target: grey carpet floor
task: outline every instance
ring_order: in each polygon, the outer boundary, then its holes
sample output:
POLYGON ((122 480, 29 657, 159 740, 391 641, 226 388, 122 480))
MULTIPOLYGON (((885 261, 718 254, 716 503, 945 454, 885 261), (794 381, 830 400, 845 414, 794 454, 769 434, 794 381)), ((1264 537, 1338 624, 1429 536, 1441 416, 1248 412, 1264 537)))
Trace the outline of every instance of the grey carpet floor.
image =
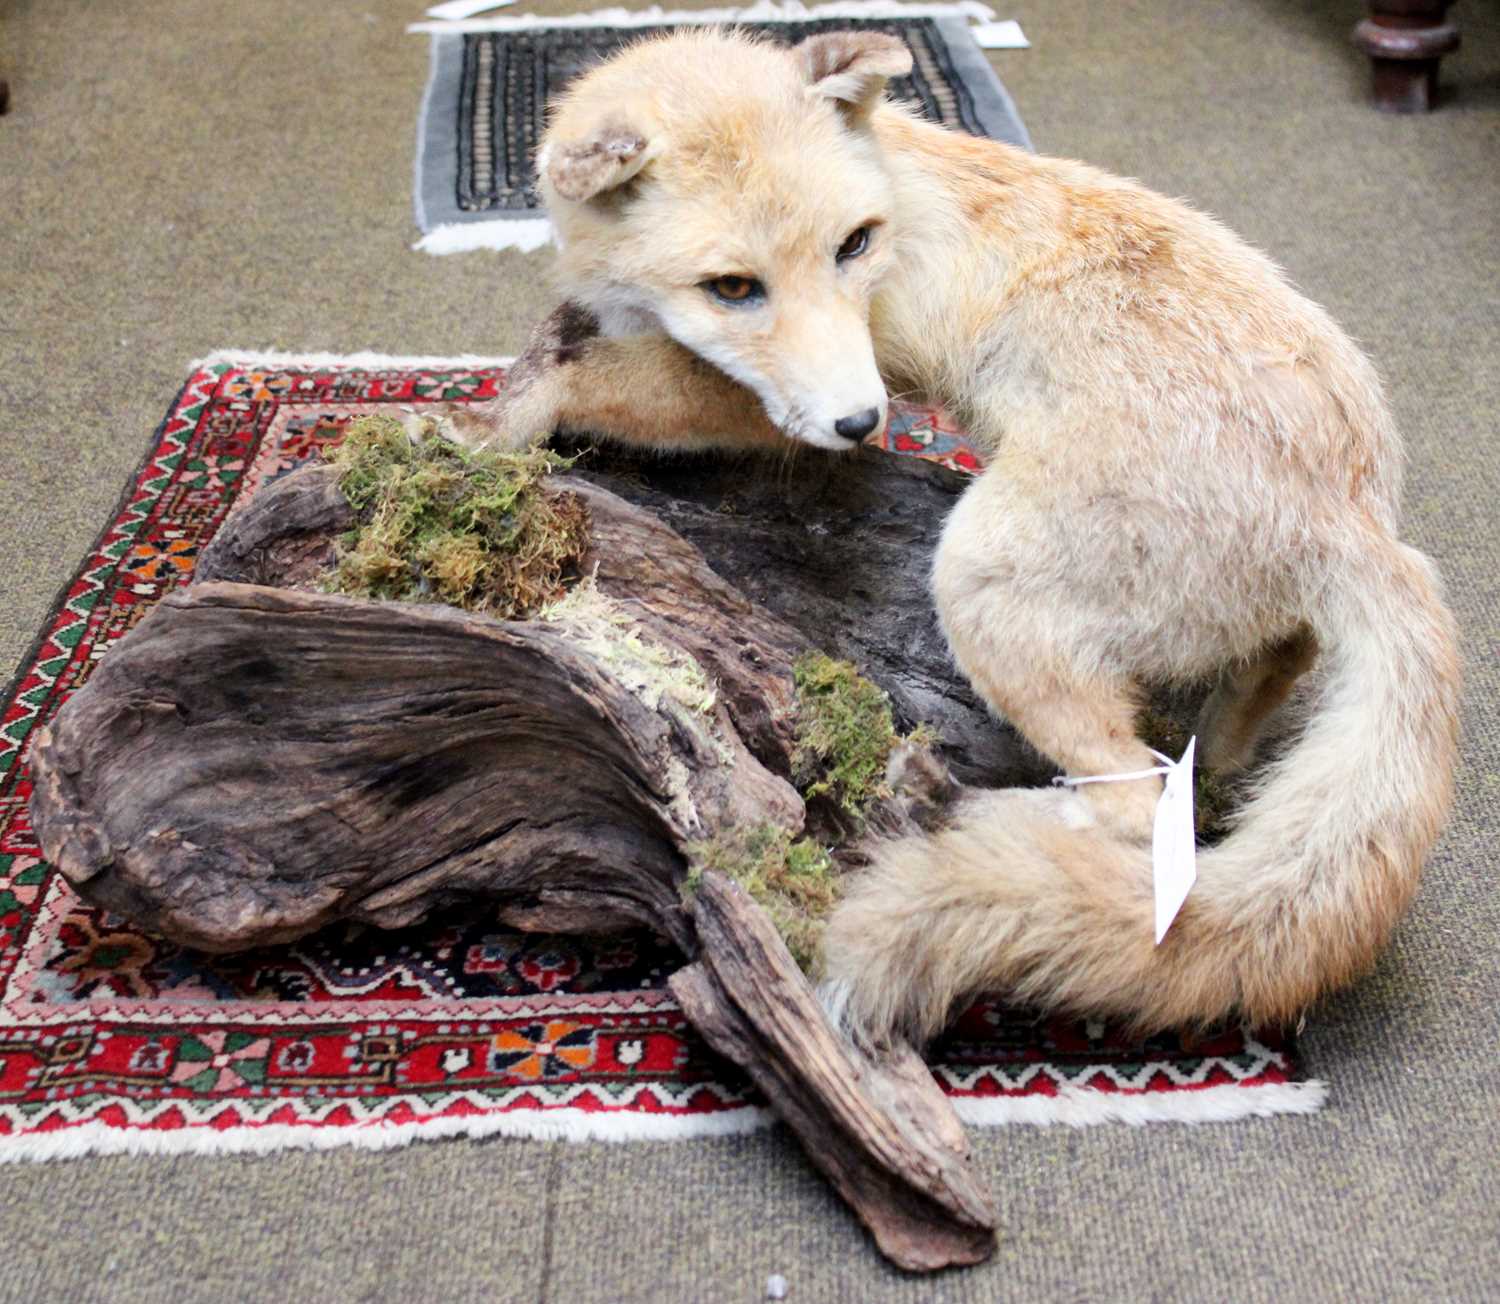
MULTIPOLYGON (((1430 118, 1382 118, 1365 107, 1365 69, 1345 39, 1361 8, 1355 1, 1011 0, 1036 48, 995 57, 1040 150, 1082 157, 1198 202, 1271 252, 1365 344, 1385 374, 1410 444, 1409 536, 1440 560, 1468 639, 1466 758, 1458 810, 1413 910, 1376 974, 1308 1017, 1307 1064, 1334 1087, 1323 1115, 1218 1126, 983 1131, 975 1144, 1002 1206, 1003 1240, 992 1265, 924 1281, 888 1270, 782 1133, 708 1142, 625 1146, 455 1141, 377 1155, 347 1152, 220 1160, 119 1158, 0 1170, 0 1300, 753 1301, 780 1271, 800 1301, 1495 1299, 1500 1295, 1500 901, 1494 887, 1500 792, 1496 643, 1500 632, 1500 430, 1500 15, 1493 4, 1458 4, 1466 45, 1444 68, 1450 102, 1430 118)), ((513 351, 546 299, 547 255, 469 255, 435 261, 409 252, 412 131, 427 60, 423 42, 400 31, 421 6, 385 0, 307 6, 299 0, 142 0, 132 5, 0 0, 0 59, 16 96, 0 134, 0 670, 7 676, 110 507, 191 358, 220 346, 408 352, 513 351)))

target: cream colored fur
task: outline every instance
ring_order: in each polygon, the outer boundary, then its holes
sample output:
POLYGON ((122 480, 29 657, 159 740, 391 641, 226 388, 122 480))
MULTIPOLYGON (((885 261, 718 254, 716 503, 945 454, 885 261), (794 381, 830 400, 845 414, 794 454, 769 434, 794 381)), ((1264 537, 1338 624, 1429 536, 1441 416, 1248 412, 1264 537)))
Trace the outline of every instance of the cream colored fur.
POLYGON ((837 418, 870 405, 886 414, 885 385, 940 397, 990 451, 989 466, 946 522, 932 589, 956 660, 992 707, 1073 776, 1149 768, 1134 718, 1145 686, 1220 677, 1204 717, 1203 755, 1226 769, 1247 764, 1264 719, 1318 650, 1323 684, 1301 740, 1261 778, 1226 842, 1200 855, 1198 883, 1162 946, 1153 946, 1149 836, 1159 780, 973 798, 946 832, 887 844, 832 919, 825 949, 830 988, 853 1022, 871 1035, 931 1036, 964 996, 995 987, 1048 1007, 1120 1016, 1143 1027, 1204 1023, 1234 1013, 1280 1021, 1368 966, 1406 905, 1450 805, 1459 679, 1454 632, 1430 563, 1396 539, 1402 450, 1372 367, 1322 310, 1295 292, 1269 261, 1204 214, 1092 168, 945 131, 880 100, 884 78, 905 69, 906 51, 886 38, 835 33, 788 52, 731 35, 696 32, 638 45, 579 81, 548 131, 543 184, 560 238, 562 288, 598 314, 610 336, 551 388, 538 389, 513 438, 537 425, 576 424, 663 447, 797 441, 838 448, 837 418), (704 287, 721 276, 754 278, 766 291, 754 307, 725 305, 704 287), (871 232, 867 251, 839 263, 834 254, 862 226, 871 232))

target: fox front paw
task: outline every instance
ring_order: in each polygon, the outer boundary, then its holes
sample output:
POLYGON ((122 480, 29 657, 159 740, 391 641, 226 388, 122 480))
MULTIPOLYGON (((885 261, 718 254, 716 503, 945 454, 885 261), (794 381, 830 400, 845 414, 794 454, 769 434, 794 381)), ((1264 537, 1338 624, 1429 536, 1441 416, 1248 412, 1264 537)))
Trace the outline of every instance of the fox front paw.
POLYGON ((407 410, 402 422, 415 438, 433 434, 472 450, 482 449, 503 452, 520 451, 533 443, 542 431, 527 430, 509 420, 510 413, 498 402, 474 405, 447 403, 407 410))
POLYGON ((1157 806, 1163 786, 1158 778, 1127 782, 1092 784, 1078 790, 1094 811, 1099 821, 1120 836, 1135 842, 1148 842, 1152 839, 1157 806))

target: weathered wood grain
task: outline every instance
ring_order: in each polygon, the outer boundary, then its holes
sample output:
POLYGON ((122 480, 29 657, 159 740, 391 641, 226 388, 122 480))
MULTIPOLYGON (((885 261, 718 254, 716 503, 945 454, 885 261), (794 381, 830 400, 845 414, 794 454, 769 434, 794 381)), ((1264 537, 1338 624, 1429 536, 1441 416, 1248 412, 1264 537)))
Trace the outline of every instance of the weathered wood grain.
POLYGON ((700 1034, 747 1072, 801 1140, 809 1156, 866 1225, 887 1257, 909 1271, 980 1262, 994 1251, 994 1218, 990 1200, 970 1164, 965 1136, 944 1096, 913 1051, 904 1046, 878 1056, 835 1033, 823 1017, 815 996, 766 916, 735 883, 710 871, 692 898, 692 912, 702 958, 670 979, 670 987, 700 1034))
POLYGON ((928 722, 940 735, 942 755, 959 781, 991 787, 1045 783, 1055 770, 987 709, 952 662, 928 592, 928 577, 943 521, 971 479, 935 463, 864 448, 842 456, 803 450, 790 463, 705 455, 658 460, 626 448, 600 444, 579 457, 577 473, 652 513, 700 551, 710 567, 748 598, 833 656, 851 661, 890 694, 898 724, 903 730, 928 722))
MULTIPOLYGON (((807 814, 791 782, 795 745, 794 661, 816 646, 873 666, 908 720, 937 717, 956 765, 975 774, 998 762, 982 735, 992 727, 934 647, 920 587, 936 526, 916 511, 887 519, 889 547, 904 560, 881 589, 880 563, 809 564, 803 550, 826 529, 882 532, 873 493, 890 490, 888 458, 839 462, 846 485, 826 481, 819 493, 857 505, 771 509, 772 490, 744 477, 721 487, 768 519, 754 528, 720 528, 731 516, 709 488, 669 509, 629 478, 598 464, 588 476, 559 477, 553 491, 579 494, 588 506, 592 542, 580 564, 619 630, 670 664, 697 664, 714 686, 713 698, 660 691, 583 616, 513 623, 440 606, 367 602, 320 591, 334 536, 353 519, 326 468, 288 475, 232 516, 200 561, 200 581, 166 598, 103 662, 35 743, 33 815, 42 847, 83 896, 186 944, 215 952, 286 941, 341 917, 397 928, 455 902, 483 897, 516 927, 594 933, 644 925, 673 940, 691 962, 672 987, 708 1040, 749 1072, 893 1261, 914 1271, 975 1262, 992 1252, 995 1218, 947 1101, 909 1048, 871 1054, 834 1031, 770 922, 739 888, 708 873, 685 909, 682 888, 699 842, 761 823, 799 831, 807 814), (840 586, 859 586, 862 620, 837 615, 840 586), (602 487, 609 477, 659 514, 602 487)), ((919 822, 951 795, 948 775, 930 762, 920 784, 891 804, 890 818, 919 822)), ((920 471, 934 513, 955 489, 920 471)), ((685 469, 646 466, 671 481, 685 469)))

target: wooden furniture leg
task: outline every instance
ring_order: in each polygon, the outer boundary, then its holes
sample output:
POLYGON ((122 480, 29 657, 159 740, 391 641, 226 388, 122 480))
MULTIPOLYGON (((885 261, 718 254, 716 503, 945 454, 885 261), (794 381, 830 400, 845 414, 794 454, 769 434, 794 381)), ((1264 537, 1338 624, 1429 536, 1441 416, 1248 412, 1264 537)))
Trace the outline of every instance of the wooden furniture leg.
POLYGON ((1353 36, 1356 45, 1371 58, 1375 107, 1386 112, 1412 113, 1429 111, 1436 106, 1438 70, 1441 58, 1457 48, 1461 39, 1457 28, 1446 21, 1446 13, 1453 0, 1368 0, 1370 16, 1356 26, 1353 36))

